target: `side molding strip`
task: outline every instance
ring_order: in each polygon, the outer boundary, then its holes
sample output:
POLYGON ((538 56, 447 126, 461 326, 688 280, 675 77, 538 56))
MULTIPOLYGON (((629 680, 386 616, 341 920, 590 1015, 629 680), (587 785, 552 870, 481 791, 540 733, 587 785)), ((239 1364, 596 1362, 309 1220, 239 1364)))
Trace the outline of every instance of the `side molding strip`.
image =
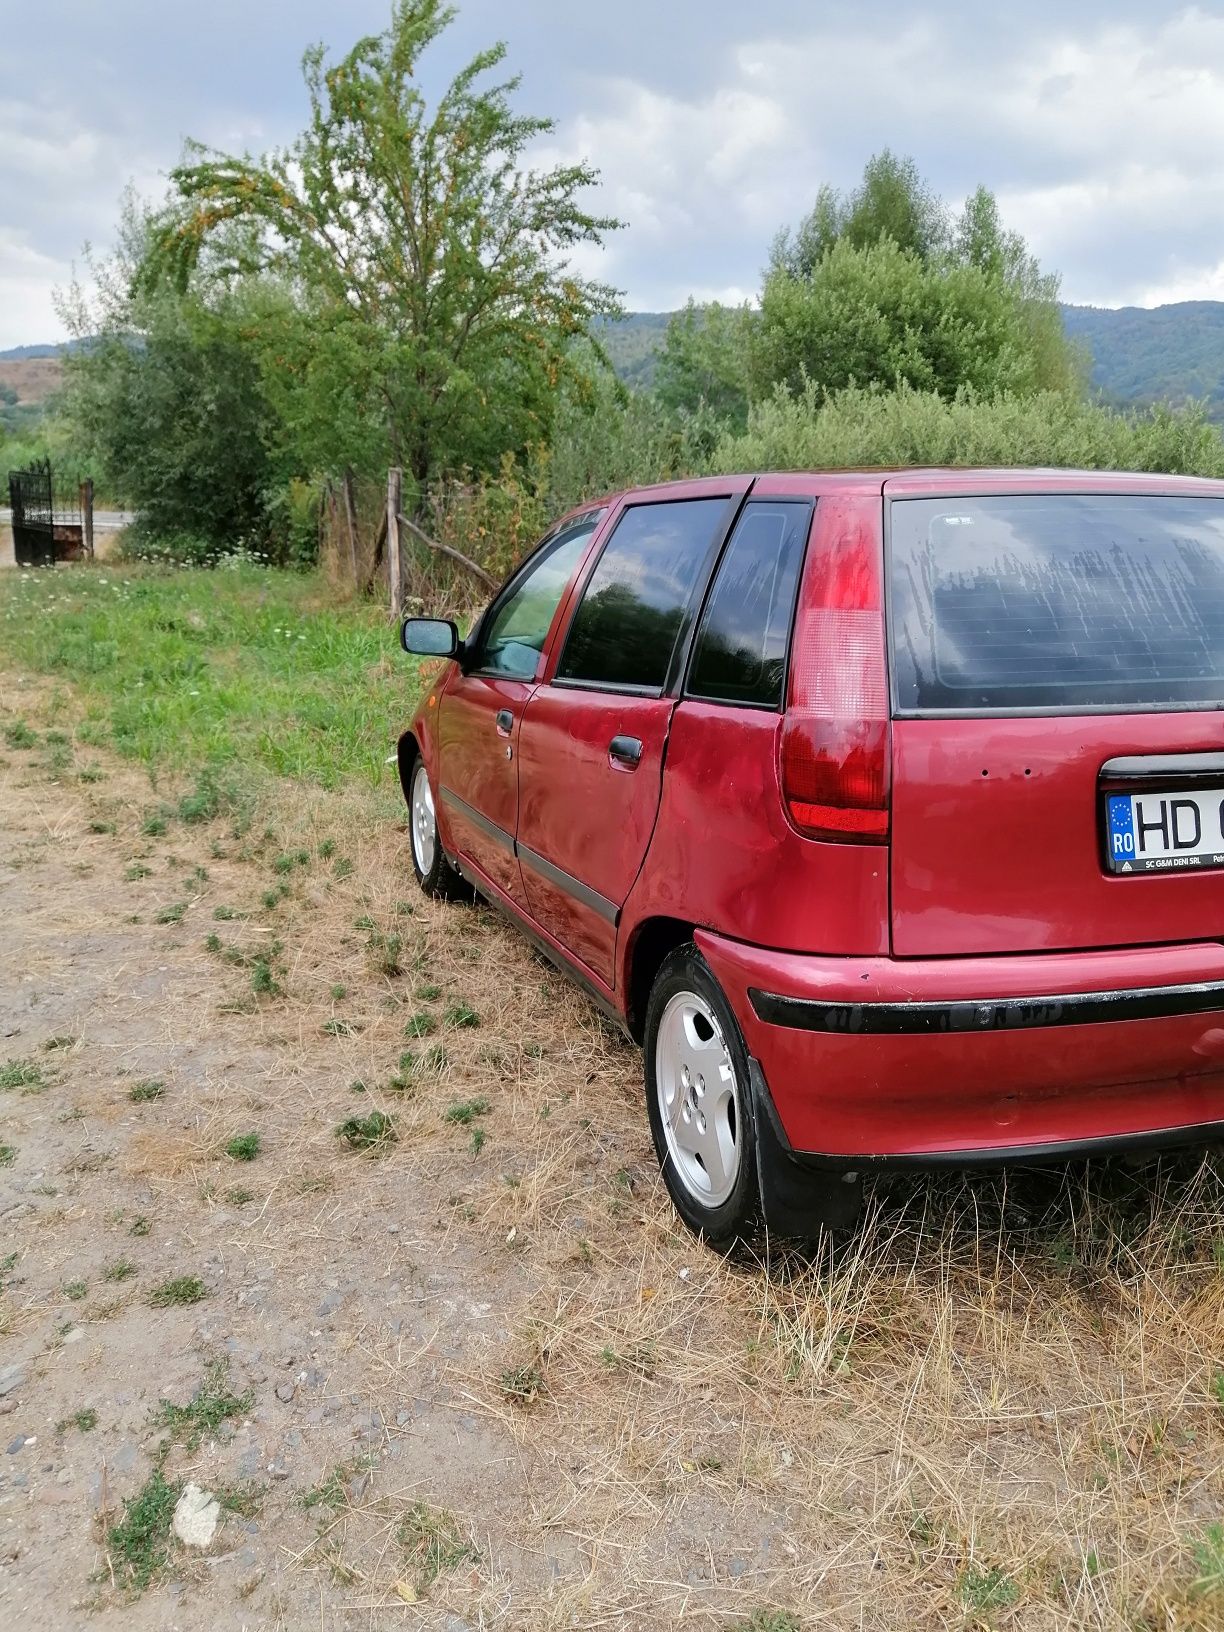
POLYGON ((843 1003, 794 998, 750 988, 748 995, 757 1016, 764 1022, 786 1028, 815 1032, 863 1035, 962 1033, 1020 1030, 1205 1014, 1224 1010, 1224 984, 1217 981, 1124 990, 984 1000, 843 1003))
POLYGON ((439 790, 441 800, 478 828, 487 836, 538 874, 593 911, 611 925, 617 926, 621 910, 616 903, 556 866, 528 847, 518 844, 512 835, 478 811, 452 791, 444 787, 439 790))

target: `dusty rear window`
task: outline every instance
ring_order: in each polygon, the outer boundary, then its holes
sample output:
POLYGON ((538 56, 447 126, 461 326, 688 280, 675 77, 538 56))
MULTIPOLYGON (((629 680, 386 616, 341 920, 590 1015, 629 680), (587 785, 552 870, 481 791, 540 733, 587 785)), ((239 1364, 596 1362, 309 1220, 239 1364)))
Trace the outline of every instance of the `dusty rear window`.
POLYGON ((1107 708, 1224 705, 1224 500, 1133 496, 1027 495, 1023 496, 900 500, 890 506, 889 591, 895 708, 900 712, 1107 708))

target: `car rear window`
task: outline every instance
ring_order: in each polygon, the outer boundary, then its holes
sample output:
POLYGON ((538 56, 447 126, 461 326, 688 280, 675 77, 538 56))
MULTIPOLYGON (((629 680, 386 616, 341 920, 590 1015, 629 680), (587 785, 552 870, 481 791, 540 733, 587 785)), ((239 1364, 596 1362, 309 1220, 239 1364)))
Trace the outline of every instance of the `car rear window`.
POLYGON ((1101 709, 1224 704, 1224 499, 1136 496, 1027 495, 1023 496, 897 500, 890 506, 890 614, 895 708, 901 713, 1101 709))

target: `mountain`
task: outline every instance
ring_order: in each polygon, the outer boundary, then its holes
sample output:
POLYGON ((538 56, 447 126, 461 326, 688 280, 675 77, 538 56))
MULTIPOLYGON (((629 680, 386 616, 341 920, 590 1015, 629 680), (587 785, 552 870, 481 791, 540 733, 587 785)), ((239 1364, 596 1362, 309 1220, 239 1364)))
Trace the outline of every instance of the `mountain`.
MULTIPOLYGON (((1151 309, 1131 307, 1116 309, 1063 305, 1062 312, 1068 334, 1085 345, 1092 359, 1091 385, 1113 404, 1138 405, 1166 399, 1181 403, 1191 398, 1206 398, 1212 417, 1224 421, 1224 302, 1200 301, 1171 304, 1151 309)), ((599 335, 619 376, 630 385, 647 389, 653 380, 656 359, 671 313, 642 312, 603 323, 599 335)))
POLYGON ((1129 404, 1145 403, 1166 399, 1181 403, 1191 398, 1206 399, 1213 419, 1224 419, 1224 302, 1197 301, 1176 303, 1150 309, 1130 307, 1113 309, 1073 306, 1062 307, 1067 334, 1085 344, 1093 360, 1092 383, 1111 402, 1129 404))

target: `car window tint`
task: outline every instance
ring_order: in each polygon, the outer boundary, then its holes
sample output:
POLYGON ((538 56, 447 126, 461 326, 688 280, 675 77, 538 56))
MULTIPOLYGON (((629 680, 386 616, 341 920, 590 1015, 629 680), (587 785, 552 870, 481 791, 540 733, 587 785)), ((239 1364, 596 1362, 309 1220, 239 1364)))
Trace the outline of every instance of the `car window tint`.
POLYGON ((481 672, 525 680, 533 679, 541 652, 559 602, 597 524, 597 520, 560 535, 492 615, 480 641, 480 649, 476 666, 481 672))
POLYGON ((760 501, 747 504, 719 565, 695 645, 686 694, 710 700, 781 706, 788 642, 797 583, 812 512, 808 504, 760 501))
POLYGON ((574 618, 557 678, 661 690, 665 681, 674 645, 701 574, 702 566, 728 503, 725 497, 638 505, 626 510, 594 569, 574 618))
POLYGON ((1156 707, 1192 704, 1218 709, 1224 702, 1224 502, 1203 496, 1090 495, 1062 494, 909 499, 892 504, 890 577, 895 699, 899 709, 952 711, 1156 707))

